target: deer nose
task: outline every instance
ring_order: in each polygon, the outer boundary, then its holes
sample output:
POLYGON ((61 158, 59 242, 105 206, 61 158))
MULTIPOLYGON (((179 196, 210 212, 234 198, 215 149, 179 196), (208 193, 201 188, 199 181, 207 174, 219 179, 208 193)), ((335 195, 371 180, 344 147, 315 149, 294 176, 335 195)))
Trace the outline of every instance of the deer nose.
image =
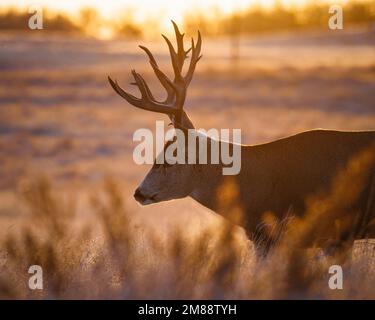
POLYGON ((143 195, 139 189, 138 187, 135 191, 134 196, 134 197, 137 201, 141 202, 145 200, 146 200, 145 196, 143 195))

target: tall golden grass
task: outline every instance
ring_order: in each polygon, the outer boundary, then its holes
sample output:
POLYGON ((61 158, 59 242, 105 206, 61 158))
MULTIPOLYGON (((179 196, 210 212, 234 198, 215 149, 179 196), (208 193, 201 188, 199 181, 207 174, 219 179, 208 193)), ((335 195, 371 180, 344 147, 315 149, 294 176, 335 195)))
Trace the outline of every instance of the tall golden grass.
MULTIPOLYGON (((375 162, 375 146, 352 159, 332 184, 332 190, 327 194, 319 194, 308 200, 308 207, 303 218, 293 218, 282 224, 283 232, 277 232, 278 236, 276 243, 265 258, 255 256, 250 242, 236 238, 236 225, 241 218, 240 206, 236 200, 236 186, 232 184, 222 187, 220 191, 223 207, 228 209, 228 216, 233 213, 232 219, 222 223, 220 227, 208 227, 197 237, 187 236, 181 226, 164 238, 134 223, 131 212, 126 207, 121 190, 113 180, 106 181, 102 192, 91 197, 92 220, 98 224, 76 225, 77 212, 75 203, 57 194, 47 179, 42 178, 20 185, 19 194, 28 207, 29 218, 21 232, 9 234, 1 244, 0 283, 0 298, 53 299, 80 298, 129 299, 283 299, 305 298, 334 299, 375 299, 375 292, 374 247, 372 240, 357 242, 353 247, 349 238, 347 245, 342 246, 329 255, 323 254, 315 240, 343 228, 351 228, 353 213, 350 205, 357 199, 369 178, 375 162), (332 290, 328 288, 329 265, 342 265, 344 272, 344 290, 332 290), (29 290, 27 269, 32 265, 39 265, 43 268, 44 290, 29 290)), ((279 225, 271 213, 266 213, 264 223, 279 225)), ((368 224, 374 226, 375 220, 368 224)))

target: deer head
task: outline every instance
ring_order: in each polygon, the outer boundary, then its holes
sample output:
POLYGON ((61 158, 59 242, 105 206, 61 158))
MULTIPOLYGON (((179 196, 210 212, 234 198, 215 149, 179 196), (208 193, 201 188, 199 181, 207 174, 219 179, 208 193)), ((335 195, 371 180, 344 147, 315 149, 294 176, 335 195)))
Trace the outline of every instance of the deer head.
MULTIPOLYGON (((174 75, 172 82, 159 67, 153 55, 149 49, 143 46, 139 46, 147 54, 151 66, 156 76, 166 91, 167 95, 166 99, 161 102, 156 100, 150 90, 146 82, 141 75, 134 70, 131 71, 135 81, 131 84, 138 86, 142 98, 138 98, 125 91, 118 85, 117 81, 113 81, 109 76, 108 79, 113 89, 130 104, 138 108, 149 111, 167 114, 175 128, 186 130, 195 128, 183 108, 187 93, 187 89, 192 79, 196 65, 202 56, 200 55, 202 39, 198 30, 198 39, 196 45, 192 37, 190 49, 185 51, 183 40, 184 34, 181 34, 176 24, 172 21, 176 37, 177 45, 177 52, 167 37, 163 35, 169 49, 174 75), (191 56, 190 63, 186 75, 182 75, 183 65, 190 51, 191 56)), ((188 164, 178 164, 171 165, 167 163, 159 164, 155 161, 153 166, 141 184, 136 190, 134 195, 136 200, 144 205, 162 201, 186 197, 194 190, 193 177, 199 174, 198 165, 188 164)), ((165 146, 162 152, 164 155, 170 141, 165 146)))

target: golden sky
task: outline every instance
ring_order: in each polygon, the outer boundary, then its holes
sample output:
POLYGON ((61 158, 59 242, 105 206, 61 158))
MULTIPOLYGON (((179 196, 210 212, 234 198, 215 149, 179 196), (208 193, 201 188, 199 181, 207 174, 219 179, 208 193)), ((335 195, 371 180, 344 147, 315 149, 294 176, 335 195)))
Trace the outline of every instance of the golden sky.
MULTIPOLYGON (((108 18, 114 15, 118 12, 131 8, 137 20, 142 20, 149 16, 159 16, 167 21, 172 17, 177 21, 182 18, 183 14, 196 8, 200 10, 208 10, 215 7, 224 12, 228 12, 239 9, 248 7, 252 5, 257 4, 267 7, 273 5, 276 1, 285 5, 302 5, 309 1, 317 2, 312 0, 66 0, 62 1, 42 0, 1 0, 0 7, 14 6, 20 8, 26 8, 31 5, 36 4, 47 7, 51 9, 64 11, 73 14, 77 13, 82 7, 93 7, 97 9, 103 17, 108 18)), ((335 3, 340 2, 345 2, 345 0, 336 0, 335 3)))
MULTIPOLYGON (((79 13, 82 8, 89 7, 95 8, 102 18, 108 22, 113 22, 121 13, 121 17, 130 12, 133 19, 137 22, 143 22, 147 19, 157 20, 161 31, 168 33, 170 29, 170 20, 173 19, 178 23, 182 22, 184 14, 191 13, 195 10, 202 12, 208 16, 212 10, 219 10, 223 13, 229 13, 235 10, 240 10, 251 6, 258 5, 265 7, 272 7, 277 2, 287 6, 302 6, 309 2, 322 2, 343 3, 351 0, 65 0, 61 1, 47 0, 1 0, 0 8, 14 7, 23 10, 28 10, 29 6, 38 5, 47 8, 53 11, 62 11, 68 14, 72 17, 79 17, 79 13)), ((111 30, 103 26, 99 32, 104 32, 103 37, 111 37, 111 30)))
MULTIPOLYGON (((70 12, 74 12, 81 7, 95 7, 105 16, 111 15, 118 10, 130 7, 139 12, 143 12, 143 14, 152 14, 157 10, 161 10, 170 13, 176 13, 180 14, 189 9, 196 7, 202 9, 206 9, 215 6, 226 12, 230 11, 236 8, 247 7, 252 4, 257 3, 266 6, 272 5, 275 0, 66 0, 62 1, 40 0, 2 0, 1 2, 3 6, 12 5, 19 7, 26 7, 33 4, 38 4, 52 8, 70 12)), ((306 0, 281 0, 280 2, 288 4, 291 3, 306 2, 306 0)))

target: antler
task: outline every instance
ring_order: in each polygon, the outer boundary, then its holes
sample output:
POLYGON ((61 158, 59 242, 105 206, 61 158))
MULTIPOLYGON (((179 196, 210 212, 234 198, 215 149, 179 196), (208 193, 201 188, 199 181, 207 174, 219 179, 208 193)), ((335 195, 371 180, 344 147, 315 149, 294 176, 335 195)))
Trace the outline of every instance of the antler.
POLYGON ((183 111, 183 107, 186 97, 187 89, 192 79, 196 65, 202 56, 200 55, 202 39, 198 30, 198 39, 195 46, 193 37, 191 41, 191 48, 185 51, 183 40, 184 34, 181 34, 176 23, 172 21, 176 37, 177 45, 177 53, 172 44, 166 36, 162 35, 168 45, 174 74, 174 79, 172 82, 159 67, 153 55, 149 49, 143 46, 139 46, 147 55, 151 66, 156 76, 167 92, 167 98, 162 102, 157 101, 152 94, 146 82, 141 75, 134 70, 132 72, 135 82, 131 84, 138 86, 142 98, 138 98, 125 91, 118 85, 117 81, 113 81, 108 75, 108 79, 113 89, 122 97, 131 104, 139 108, 150 111, 167 114, 179 124, 181 124, 181 119, 183 111), (191 57, 190 64, 185 76, 182 75, 183 66, 187 55, 191 50, 191 57))

